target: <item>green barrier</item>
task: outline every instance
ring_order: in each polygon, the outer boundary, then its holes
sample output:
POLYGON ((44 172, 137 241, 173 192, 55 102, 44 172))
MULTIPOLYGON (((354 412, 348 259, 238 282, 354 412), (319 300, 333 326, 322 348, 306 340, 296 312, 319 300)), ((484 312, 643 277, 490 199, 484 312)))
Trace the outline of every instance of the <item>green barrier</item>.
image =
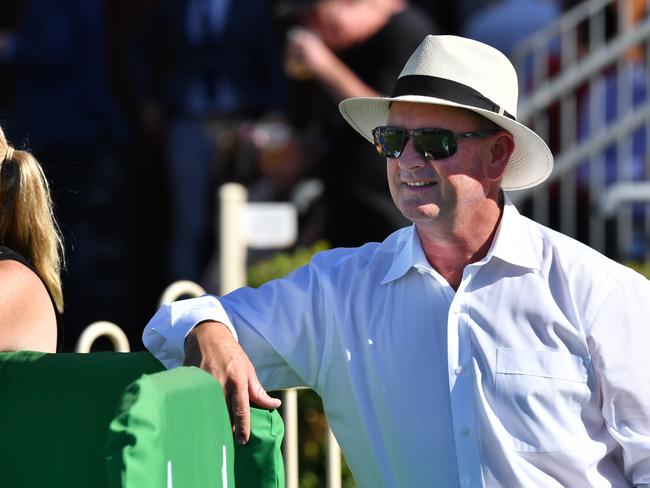
POLYGON ((117 415, 110 425, 107 443, 107 464, 108 484, 110 488, 136 487, 151 488, 174 486, 219 487, 234 487, 233 457, 234 453, 233 438, 225 402, 221 389, 214 387, 219 384, 207 373, 196 368, 180 368, 173 370, 144 376, 129 386, 121 400, 117 415))
POLYGON ((283 434, 283 423, 278 413, 252 409, 252 440, 247 446, 234 446, 223 395, 216 381, 209 375, 195 368, 181 368, 167 372, 150 353, 47 354, 31 352, 0 353, 0 485, 10 487, 109 487, 234 486, 233 475, 238 487, 284 487, 284 474, 280 446, 283 434))
POLYGON ((285 486, 285 474, 281 446, 284 435, 284 424, 280 415, 276 410, 272 411, 261 409, 251 408, 251 436, 249 441, 245 446, 235 445, 235 463, 236 483, 238 487, 250 487, 281 488, 285 486))

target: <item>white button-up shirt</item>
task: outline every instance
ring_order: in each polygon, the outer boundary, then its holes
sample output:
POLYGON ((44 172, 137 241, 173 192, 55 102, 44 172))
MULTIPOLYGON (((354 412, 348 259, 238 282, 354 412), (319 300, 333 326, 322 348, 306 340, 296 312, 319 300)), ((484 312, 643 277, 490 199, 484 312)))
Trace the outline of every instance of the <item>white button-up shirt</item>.
POLYGON ((465 268, 460 286, 455 290, 427 262, 414 227, 399 230, 381 243, 372 243, 356 249, 337 249, 317 254, 307 266, 257 289, 242 288, 221 298, 207 296, 163 306, 144 330, 144 343, 168 368, 182 364, 184 337, 196 323, 211 318, 233 327, 267 390, 303 385, 314 388, 322 398, 327 417, 360 487, 480 487, 620 487, 650 483, 650 285, 648 280, 571 239, 524 218, 508 200, 495 238, 485 258, 465 268))

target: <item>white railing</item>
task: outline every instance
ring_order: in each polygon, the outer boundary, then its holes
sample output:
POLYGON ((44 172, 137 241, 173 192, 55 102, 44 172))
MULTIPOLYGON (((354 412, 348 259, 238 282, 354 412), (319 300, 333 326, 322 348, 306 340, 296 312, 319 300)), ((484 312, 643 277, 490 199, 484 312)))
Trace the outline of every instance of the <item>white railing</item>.
POLYGON ((112 322, 108 321, 96 321, 87 326, 79 337, 75 346, 75 352, 82 353, 89 353, 94 342, 100 337, 107 337, 111 342, 115 351, 120 352, 130 352, 130 346, 127 336, 119 326, 112 322))
MULTIPOLYGON (((107 337, 110 341, 115 351, 120 352, 130 352, 130 345, 127 337, 123 330, 116 324, 110 321, 101 320, 89 324, 82 332, 75 346, 75 352, 84 353, 90 352, 95 341, 101 337, 107 337)), ((205 294, 205 290, 201 286, 194 282, 186 280, 181 280, 170 284, 162 293, 157 306, 175 301, 182 297, 196 297, 205 294)))
POLYGON ((167 286, 161 295, 158 304, 158 308, 164 304, 168 304, 178 300, 183 297, 198 297, 204 295, 206 292, 203 287, 193 281, 185 280, 181 280, 174 282, 167 286))
POLYGON ((512 193, 511 197, 538 221, 555 227, 569 235, 580 238, 593 247, 621 259, 638 257, 638 250, 633 252, 633 242, 645 246, 645 259, 649 258, 650 215, 645 198, 619 198, 614 213, 599 212, 603 199, 618 185, 623 185, 614 194, 630 190, 629 183, 650 181, 650 158, 647 153, 650 140, 650 83, 647 71, 650 61, 650 18, 647 13, 650 1, 637 2, 633 0, 591 0, 580 4, 562 16, 556 23, 533 35, 515 50, 514 61, 520 80, 520 101, 519 120, 536 130, 551 146, 556 156, 556 167, 548 181, 540 187, 512 193))

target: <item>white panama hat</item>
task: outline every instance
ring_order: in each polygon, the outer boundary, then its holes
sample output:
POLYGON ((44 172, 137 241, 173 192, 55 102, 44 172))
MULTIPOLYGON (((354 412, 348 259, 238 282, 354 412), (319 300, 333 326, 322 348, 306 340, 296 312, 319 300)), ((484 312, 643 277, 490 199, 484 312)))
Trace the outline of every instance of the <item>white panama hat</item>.
POLYGON ((545 142, 531 130, 516 120, 518 85, 515 69, 505 55, 493 48, 477 41, 455 36, 438 36, 428 35, 408 60, 397 81, 390 97, 359 97, 343 100, 339 105, 339 110, 347 122, 365 138, 374 144, 372 130, 387 123, 390 103, 396 101, 458 107, 471 110, 487 118, 508 131, 514 136, 515 148, 505 169, 501 187, 506 190, 518 190, 532 187, 544 181, 551 173, 553 166, 553 156, 545 142))

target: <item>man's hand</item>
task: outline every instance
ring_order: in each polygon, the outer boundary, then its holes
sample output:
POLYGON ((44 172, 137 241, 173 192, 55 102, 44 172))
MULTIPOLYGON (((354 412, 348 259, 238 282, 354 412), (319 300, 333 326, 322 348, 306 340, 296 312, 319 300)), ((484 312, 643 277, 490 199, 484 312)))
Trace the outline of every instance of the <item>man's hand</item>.
POLYGON ((325 78, 327 72, 333 69, 337 69, 340 63, 337 57, 325 43, 315 34, 307 29, 298 27, 294 27, 290 32, 287 39, 287 58, 309 72, 314 75, 319 79, 325 78))
POLYGON ((187 336, 185 342, 185 358, 184 365, 197 366, 206 371, 216 378, 222 386, 232 421, 234 425, 236 441, 240 444, 246 444, 250 436, 250 418, 249 401, 262 408, 272 409, 280 407, 281 401, 269 396, 260 383, 250 360, 230 331, 223 323, 212 321, 205 321, 197 325, 187 336))

